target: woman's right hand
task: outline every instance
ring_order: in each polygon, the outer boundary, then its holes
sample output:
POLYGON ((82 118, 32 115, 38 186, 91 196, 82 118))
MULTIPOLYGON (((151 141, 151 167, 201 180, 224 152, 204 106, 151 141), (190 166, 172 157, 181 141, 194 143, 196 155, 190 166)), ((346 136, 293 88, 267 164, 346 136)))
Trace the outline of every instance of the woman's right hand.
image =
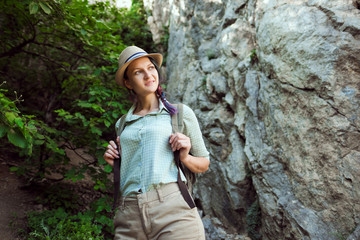
POLYGON ((109 141, 109 145, 106 147, 107 149, 104 154, 103 156, 106 162, 112 166, 114 165, 114 159, 119 158, 121 154, 121 149, 119 135, 116 139, 117 144, 113 141, 109 141), (119 146, 119 151, 118 149, 117 145, 118 146, 119 146))

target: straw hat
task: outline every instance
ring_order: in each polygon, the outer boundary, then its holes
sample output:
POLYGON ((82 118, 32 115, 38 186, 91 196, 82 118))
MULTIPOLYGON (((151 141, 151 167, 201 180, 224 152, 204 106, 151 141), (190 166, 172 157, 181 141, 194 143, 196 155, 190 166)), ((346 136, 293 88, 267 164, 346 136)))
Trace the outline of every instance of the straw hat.
POLYGON ((116 73, 115 79, 116 83, 122 86, 126 86, 124 84, 124 73, 129 64, 136 59, 143 57, 150 57, 155 60, 155 61, 159 68, 160 68, 162 63, 163 57, 162 55, 158 53, 154 53, 148 54, 147 52, 140 48, 135 46, 129 46, 122 51, 119 57, 119 68, 116 73))

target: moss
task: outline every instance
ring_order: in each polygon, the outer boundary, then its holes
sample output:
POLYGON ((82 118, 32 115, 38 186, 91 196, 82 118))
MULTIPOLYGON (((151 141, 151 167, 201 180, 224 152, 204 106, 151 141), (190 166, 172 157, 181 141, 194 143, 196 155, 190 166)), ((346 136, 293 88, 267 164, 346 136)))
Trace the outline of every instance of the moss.
POLYGON ((247 230, 249 237, 253 240, 259 240, 261 239, 261 235, 259 232, 259 231, 261 224, 261 211, 260 207, 259 202, 258 200, 255 200, 250 207, 246 215, 247 230))

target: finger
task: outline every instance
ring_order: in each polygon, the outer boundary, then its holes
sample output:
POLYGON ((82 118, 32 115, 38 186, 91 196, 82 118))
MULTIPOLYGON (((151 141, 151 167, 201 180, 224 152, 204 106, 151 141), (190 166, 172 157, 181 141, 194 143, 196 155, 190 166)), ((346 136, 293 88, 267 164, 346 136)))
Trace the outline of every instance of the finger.
POLYGON ((179 139, 175 138, 172 143, 171 146, 174 152, 176 150, 178 142, 178 140, 179 139))
POLYGON ((175 134, 171 134, 170 137, 169 142, 170 144, 173 143, 175 136, 175 134))
POLYGON ((173 148, 174 140, 175 135, 173 134, 171 134, 169 139, 169 143, 171 147, 172 148, 173 148))
POLYGON ((176 151, 176 146, 177 142, 175 141, 174 140, 171 144, 171 147, 172 151, 176 151))
POLYGON ((118 158, 119 156, 119 152, 117 150, 113 150, 109 149, 105 152, 111 155, 115 158, 118 158))
POLYGON ((178 150, 179 145, 178 147, 179 143, 179 142, 177 141, 173 143, 172 146, 172 151, 174 151, 178 150))
POLYGON ((114 146, 109 144, 107 147, 107 152, 109 150, 117 154, 119 154, 119 153, 116 148, 112 147, 114 146))
POLYGON ((115 158, 115 157, 108 153, 105 153, 103 157, 104 157, 105 160, 110 160, 108 159, 114 160, 115 158))
POLYGON ((110 142, 109 142, 112 147, 116 149, 117 149, 117 146, 115 142, 111 140, 110 142))
POLYGON ((172 143, 175 144, 179 141, 179 138, 177 134, 174 134, 173 140, 172 143))
POLYGON ((106 153, 107 152, 117 154, 119 154, 119 151, 115 148, 114 147, 114 146, 109 144, 107 147, 106 153))

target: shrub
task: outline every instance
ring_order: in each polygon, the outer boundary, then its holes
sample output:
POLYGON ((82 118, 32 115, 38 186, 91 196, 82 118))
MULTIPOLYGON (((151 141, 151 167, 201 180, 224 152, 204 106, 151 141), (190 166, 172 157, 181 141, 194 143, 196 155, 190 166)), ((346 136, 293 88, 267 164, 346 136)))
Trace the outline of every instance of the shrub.
POLYGON ((95 223, 92 217, 88 212, 82 213, 77 214, 72 216, 65 212, 62 208, 59 208, 54 210, 48 210, 41 212, 31 212, 28 214, 29 240, 41 240, 45 239, 58 240, 68 239, 77 240, 87 240, 92 239, 97 240, 104 239, 101 233, 101 226, 95 223))

